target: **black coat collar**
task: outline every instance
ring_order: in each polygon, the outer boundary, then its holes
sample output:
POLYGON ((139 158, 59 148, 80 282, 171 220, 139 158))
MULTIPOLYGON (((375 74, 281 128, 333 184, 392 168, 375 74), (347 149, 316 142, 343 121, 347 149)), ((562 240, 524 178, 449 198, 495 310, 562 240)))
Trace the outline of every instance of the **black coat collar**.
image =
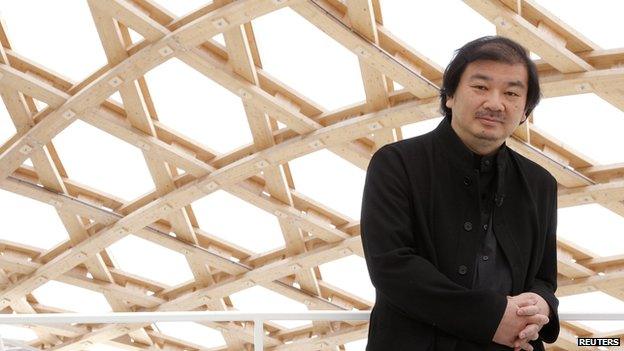
MULTIPOLYGON (((436 137, 435 139, 443 148, 446 157, 457 166, 461 169, 469 171, 474 168, 474 152, 467 147, 453 129, 451 125, 451 118, 445 117, 436 128, 433 133, 436 137)), ((495 155, 498 177, 496 188, 496 203, 499 207, 502 205, 505 194, 504 184, 505 172, 509 156, 505 141, 500 147, 495 155)))

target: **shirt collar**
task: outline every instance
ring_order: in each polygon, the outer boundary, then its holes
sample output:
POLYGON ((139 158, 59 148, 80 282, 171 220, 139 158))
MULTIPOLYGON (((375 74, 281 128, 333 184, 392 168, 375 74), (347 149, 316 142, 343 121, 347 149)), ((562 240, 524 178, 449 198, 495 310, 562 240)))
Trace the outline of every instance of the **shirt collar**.
POLYGON ((500 146, 496 153, 486 156, 478 155, 468 148, 452 128, 450 118, 445 117, 435 129, 436 139, 443 144, 445 154, 454 162, 464 169, 470 170, 475 168, 475 159, 479 159, 480 165, 479 169, 496 167, 498 165, 504 167, 506 163, 505 161, 508 155, 507 147, 505 142, 500 146), (487 160, 490 165, 485 165, 487 160))
POLYGON ((496 169, 497 160, 497 156, 500 150, 500 147, 496 152, 490 155, 481 155, 473 152, 473 169, 477 169, 482 173, 490 172, 496 169))
MULTIPOLYGON (((474 169, 474 162, 475 158, 474 154, 463 142, 453 129, 449 117, 445 117, 434 130, 435 140, 444 147, 440 148, 448 159, 464 170, 470 170, 474 169)), ((486 158, 481 157, 481 161, 485 162, 488 157, 492 157, 495 161, 497 173, 495 200, 498 207, 502 205, 505 196, 504 183, 508 154, 506 143, 504 142, 495 154, 486 157, 486 158)))

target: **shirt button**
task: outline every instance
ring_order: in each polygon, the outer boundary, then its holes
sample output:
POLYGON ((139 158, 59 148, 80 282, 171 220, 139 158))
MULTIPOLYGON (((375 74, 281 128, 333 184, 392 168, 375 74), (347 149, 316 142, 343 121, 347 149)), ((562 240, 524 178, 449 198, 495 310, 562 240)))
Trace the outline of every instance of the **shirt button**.
POLYGON ((465 275, 467 272, 467 267, 464 265, 460 265, 458 268, 458 273, 461 275, 465 275))
POLYGON ((485 255, 482 257, 483 261, 485 261, 489 260, 489 256, 485 255))
POLYGON ((465 186, 467 186, 471 185, 471 178, 467 176, 465 176, 463 182, 465 186))
POLYGON ((489 166, 490 165, 490 161, 489 160, 485 160, 484 162, 485 166, 489 166))
POLYGON ((483 226, 484 231, 487 231, 488 226, 489 225, 485 224, 483 226))
POLYGON ((464 229, 467 231, 471 231, 472 229, 472 223, 468 221, 464 223, 464 229))

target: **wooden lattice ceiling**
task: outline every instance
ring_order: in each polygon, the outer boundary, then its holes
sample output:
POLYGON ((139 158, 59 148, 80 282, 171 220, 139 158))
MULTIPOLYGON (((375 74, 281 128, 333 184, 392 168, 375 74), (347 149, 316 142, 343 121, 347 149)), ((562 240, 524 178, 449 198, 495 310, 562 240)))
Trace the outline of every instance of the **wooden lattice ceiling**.
MULTIPOLYGON (((362 256, 358 223, 295 191, 287 162, 323 147, 365 171, 372 153, 384 144, 402 139, 401 126, 439 116, 437 95, 442 73, 426 56, 405 45, 383 26, 378 0, 218 0, 178 19, 151 0, 87 0, 109 63, 81 82, 71 82, 13 51, 3 26, 0 31, 0 87, 4 103, 18 132, 0 148, 0 187, 55 207, 70 239, 45 252, 16 242, 1 241, 0 264, 3 284, 0 303, 5 312, 30 313, 59 311, 37 302, 30 292, 52 279, 102 293, 114 311, 226 310, 235 308, 227 296, 258 284, 316 310, 371 309, 371 303, 322 281, 318 265, 353 254, 362 256), (335 111, 324 111, 297 92, 269 76, 261 67, 250 20, 287 6, 358 56, 367 100, 335 111), (174 57, 241 97, 254 142, 227 154, 217 154, 168 129, 157 119, 143 74, 174 57), (68 178, 51 140, 78 118, 142 150, 156 188, 152 194, 122 204, 96 189, 87 188, 68 178), (221 188, 276 217, 286 246, 262 255, 247 251, 205 233, 197 224, 191 204, 221 188), (196 281, 168 290, 118 269, 108 255, 106 247, 131 234, 184 254, 196 281), (146 40, 133 44, 129 28, 142 35, 146 40), (224 36, 226 47, 210 39, 221 32, 224 36), (122 105, 109 98, 117 90, 123 101, 122 105), (45 102, 49 107, 39 110, 33 99, 45 102), (34 167, 22 165, 29 158, 34 167), (277 120, 287 126, 278 130, 277 120)), ((530 0, 465 0, 466 4, 497 26, 497 33, 513 38, 541 57, 538 63, 544 98, 592 93, 624 111, 624 48, 604 50, 530 0)), ((559 207, 596 203, 624 217, 624 164, 598 165, 538 129, 531 120, 514 133, 507 145, 551 171, 560 183, 559 207)), ((60 350, 77 350, 98 342, 132 350, 153 348, 196 349, 196 345, 161 334, 149 325, 119 326, 94 326, 59 325, 33 327, 39 338, 32 345, 60 350)), ((624 301, 623 256, 594 257, 579 246, 559 240, 559 297, 599 290, 624 301)), ((274 350, 343 349, 343 343, 366 338, 367 324, 315 322, 308 327, 289 329, 267 322, 265 344, 274 350)), ((203 323, 221 332, 227 344, 218 350, 250 349, 252 326, 239 323, 203 323)), ((575 335, 593 336, 598 334, 575 322, 562 322, 561 335, 551 349, 575 349, 575 335)), ((600 336, 622 336, 623 330, 600 336)), ((3 215, 11 215, 11 209, 3 209, 3 215)))

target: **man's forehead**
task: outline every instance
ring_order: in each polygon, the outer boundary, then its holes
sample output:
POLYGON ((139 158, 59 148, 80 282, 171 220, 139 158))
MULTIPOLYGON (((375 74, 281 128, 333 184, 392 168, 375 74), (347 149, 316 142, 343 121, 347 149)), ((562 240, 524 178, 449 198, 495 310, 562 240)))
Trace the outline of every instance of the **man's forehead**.
MULTIPOLYGON (((503 81, 507 86, 515 86, 523 88, 527 86, 526 85, 522 80, 518 79, 514 80, 515 79, 510 79, 506 77, 503 81)), ((468 79, 471 80, 478 80, 492 81, 496 80, 489 76, 480 73, 476 73, 474 74, 469 76, 468 79)))
POLYGON ((499 80, 511 85, 516 85, 527 86, 528 74, 526 66, 522 63, 510 63, 487 60, 479 60, 468 64, 462 75, 462 79, 466 79, 470 80, 474 79, 489 80, 499 80))

